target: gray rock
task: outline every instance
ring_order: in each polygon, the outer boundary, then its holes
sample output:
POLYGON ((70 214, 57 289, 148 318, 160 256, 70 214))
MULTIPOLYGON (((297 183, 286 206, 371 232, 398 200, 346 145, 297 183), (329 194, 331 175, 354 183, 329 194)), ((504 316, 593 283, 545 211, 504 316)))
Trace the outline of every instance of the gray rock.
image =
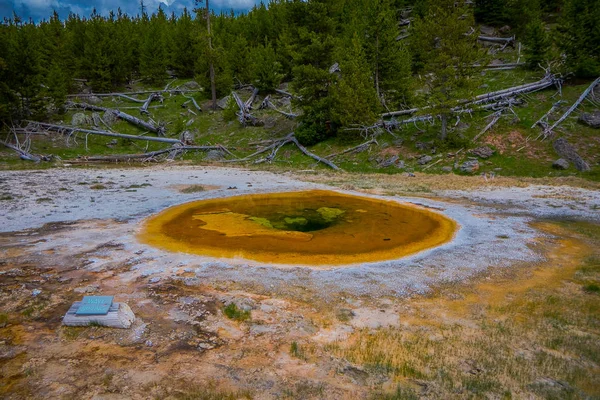
POLYGON ((466 173, 473 173, 479 169, 479 162, 476 160, 471 160, 464 162, 460 167, 460 171, 466 173))
POLYGON ((396 168, 400 169, 404 169, 406 166, 405 167, 405 162, 404 160, 400 160, 397 164, 396 162, 396 168))
POLYGON ((386 159, 379 163, 379 167, 381 168, 385 168, 394 165, 399 159, 400 158, 396 155, 386 159))
POLYGON ((181 133, 179 138, 184 144, 188 145, 192 145, 194 142, 194 136, 190 131, 186 130, 181 133))
POLYGON ((556 152, 560 157, 572 162, 579 171, 589 171, 590 169, 589 165, 584 161, 570 144, 563 138, 560 138, 553 142, 553 147, 556 152))
POLYGON ((417 162, 418 162, 419 165, 423 165, 427 164, 433 160, 433 158, 432 157, 428 155, 424 155, 419 158, 417 162))
POLYGON ((85 100, 87 103, 97 105, 102 103, 102 101, 99 97, 91 95, 85 98, 85 100))
POLYGON ((471 150, 471 153, 483 159, 486 159, 492 156, 495 152, 494 150, 487 146, 482 146, 475 149, 471 150))
POLYGON ((510 26, 506 25, 505 25, 498 29, 498 32, 502 34, 506 34, 506 33, 510 32, 511 28, 510 26))
POLYGON ((39 295, 39 293, 40 295, 42 291, 39 289, 34 289, 32 292, 32 296, 35 297, 39 295))
POLYGON ((568 161, 562 158, 559 159, 553 162, 552 167, 556 169, 564 170, 568 169, 570 165, 568 161))
POLYGON ((107 125, 110 126, 114 125, 118 120, 118 118, 116 114, 113 111, 109 110, 110 111, 105 111, 102 118, 107 125))
POLYGON ((196 90, 201 88, 201 86, 195 81, 188 81, 181 85, 181 88, 189 90, 196 90))
POLYGON ((493 36, 495 33, 495 28, 490 26, 482 25, 480 27, 480 31, 482 35, 491 36, 493 36))
POLYGON ((579 122, 580 122, 591 127, 595 129, 600 129, 600 111, 594 111, 596 112, 588 113, 583 113, 579 118, 579 122))
POLYGON ((442 166, 442 171, 445 172, 452 172, 452 167, 448 166, 444 166, 443 168, 442 166))
POLYGON ((211 161, 219 161, 224 159, 225 158, 225 154, 223 151, 219 150, 211 150, 206 153, 204 160, 211 161))
POLYGON ((85 114, 83 113, 75 113, 72 118, 71 124, 74 126, 78 126, 87 125, 91 124, 93 122, 91 118, 85 114))
POLYGON ((230 98, 230 96, 227 96, 217 101, 217 106, 222 109, 228 108, 227 107, 228 103, 230 98))

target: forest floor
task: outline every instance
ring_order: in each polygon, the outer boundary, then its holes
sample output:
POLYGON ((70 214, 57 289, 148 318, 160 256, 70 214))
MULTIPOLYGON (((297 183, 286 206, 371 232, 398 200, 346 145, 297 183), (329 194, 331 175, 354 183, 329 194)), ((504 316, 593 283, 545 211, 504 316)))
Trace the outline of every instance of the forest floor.
POLYGON ((533 178, 414 174, 330 173, 326 171, 259 171, 221 167, 161 164, 142 168, 57 168, 0 172, 0 398, 144 399, 149 398, 197 399, 282 398, 310 399, 515 398, 600 398, 600 183, 572 176, 533 178), (169 206, 195 200, 245 194, 320 188, 409 203, 439 211, 459 222, 460 228, 452 242, 404 259, 338 267, 285 266, 234 259, 218 259, 160 250, 136 240, 145 218, 169 206), (112 294, 130 306, 138 318, 130 330, 62 326, 60 321, 72 302, 87 294, 112 294))

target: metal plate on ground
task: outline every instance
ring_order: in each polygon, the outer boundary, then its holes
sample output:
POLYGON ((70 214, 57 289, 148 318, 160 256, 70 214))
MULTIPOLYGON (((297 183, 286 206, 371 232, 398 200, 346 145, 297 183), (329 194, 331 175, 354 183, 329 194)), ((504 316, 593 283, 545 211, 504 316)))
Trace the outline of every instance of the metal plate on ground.
POLYGON ((113 302, 114 296, 84 296, 84 297, 80 305, 75 314, 78 315, 104 315, 108 314, 110 308, 113 302))

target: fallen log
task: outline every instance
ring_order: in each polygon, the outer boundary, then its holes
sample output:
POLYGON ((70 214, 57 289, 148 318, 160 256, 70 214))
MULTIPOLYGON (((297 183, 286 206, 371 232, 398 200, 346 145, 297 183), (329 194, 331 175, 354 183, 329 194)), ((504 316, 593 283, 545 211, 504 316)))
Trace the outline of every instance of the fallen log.
POLYGON ((43 123, 35 121, 27 121, 31 124, 34 124, 41 128, 62 133, 68 133, 73 134, 79 132, 89 134, 111 137, 135 140, 151 141, 158 142, 176 144, 182 144, 178 139, 174 139, 163 137, 138 136, 98 130, 84 129, 72 126, 43 123))
POLYGON ((42 158, 38 156, 32 154, 18 147, 7 142, 1 141, 0 142, 1 143, 6 147, 16 152, 22 160, 30 161, 38 163, 42 160, 42 158))
POLYGON ((158 134, 160 136, 165 136, 165 128, 162 126, 157 126, 148 122, 144 121, 129 114, 123 112, 116 109, 112 109, 99 106, 93 105, 86 103, 81 103, 69 102, 67 105, 68 107, 77 108, 85 110, 97 111, 114 113, 117 117, 139 127, 158 134))
POLYGON ((149 114, 148 109, 149 106, 152 101, 158 100, 162 102, 163 98, 162 97, 159 93, 152 93, 144 103, 142 107, 140 109, 140 113, 148 115, 149 114))
POLYGON ((327 156, 327 158, 333 158, 344 154, 351 153, 357 153, 361 152, 365 150, 372 144, 378 144, 378 143, 375 138, 371 138, 371 139, 365 142, 358 145, 337 153, 334 153, 327 156))
POLYGON ((310 157, 330 167, 335 170, 339 170, 341 169, 332 162, 326 159, 320 157, 309 151, 303 146, 298 142, 296 138, 292 136, 291 141, 299 148, 301 152, 310 157))
POLYGON ((255 126, 259 123, 258 119, 250 114, 244 102, 240 98, 235 91, 232 91, 232 95, 239 109, 240 110, 236 113, 241 124, 245 126, 249 123, 255 126))
POLYGON ((565 103, 566 102, 562 100, 553 104, 549 111, 546 113, 531 126, 531 129, 535 128, 537 125, 541 125, 545 131, 548 125, 546 122, 545 122, 550 115, 563 103, 565 103))
POLYGON ((193 96, 187 96, 184 94, 182 94, 184 97, 188 99, 188 101, 184 103, 184 105, 189 102, 191 102, 194 106, 196 109, 196 110, 201 112, 202 110, 193 96))
POLYGON ((515 40, 515 36, 509 37, 507 38, 495 37, 480 35, 477 38, 478 41, 503 44, 514 44, 515 40))
POLYGON ((298 117, 298 115, 293 113, 288 113, 280 110, 276 108, 270 100, 270 96, 267 96, 263 101, 258 109, 269 108, 280 114, 285 116, 285 117, 290 119, 294 119, 298 117))
MULTIPOLYGON (((465 108, 460 108, 469 105, 482 105, 494 101, 499 104, 505 101, 503 99, 516 96, 522 94, 530 93, 544 89, 557 83, 559 79, 550 75, 539 81, 510 88, 484 94, 476 96, 472 99, 467 99, 456 101, 462 106, 452 108, 452 112, 460 112, 465 108)), ((421 111, 429 109, 431 107, 424 107, 422 108, 414 108, 390 112, 381 114, 381 118, 386 118, 407 115, 411 115, 421 111)), ((484 105, 482 109, 486 109, 484 105)))
POLYGON ((259 89, 254 87, 251 97, 244 103, 246 110, 248 110, 248 111, 252 109, 253 102, 254 102, 259 92, 259 89))
POLYGON ((167 93, 173 93, 177 94, 186 93, 202 92, 202 89, 186 89, 177 88, 173 89, 163 90, 158 91, 154 90, 136 91, 125 92, 119 93, 115 92, 107 93, 88 93, 70 94, 66 96, 67 98, 84 97, 92 96, 101 97, 112 97, 117 96, 124 97, 121 95, 136 95, 156 93, 164 94, 167 93))
POLYGON ((253 158, 270 150, 273 150, 270 156, 257 160, 256 163, 271 162, 274 158, 280 148, 287 144, 291 143, 295 144, 302 153, 330 167, 335 170, 340 170, 339 167, 329 160, 318 156, 308 150, 297 141, 293 132, 285 137, 277 140, 271 145, 252 154, 241 159, 228 160, 222 161, 227 163, 234 162, 244 162, 252 160, 253 158))
POLYGON ((553 125, 544 132, 545 139, 553 134, 553 130, 569 116, 585 99, 594 89, 598 85, 600 84, 600 76, 587 88, 573 105, 564 113, 562 117, 557 120, 553 125))
POLYGON ((108 155, 110 156, 99 156, 81 157, 83 160, 93 162, 125 162, 133 160, 138 160, 140 159, 145 160, 153 158, 157 156, 169 153, 179 153, 192 150, 199 151, 222 150, 230 154, 231 154, 224 146, 218 145, 212 146, 179 146, 161 150, 138 154, 108 155))
POLYGON ((278 89, 275 89, 275 92, 288 97, 293 98, 291 99, 301 100, 301 97, 294 95, 286 91, 278 89))
POLYGON ((472 139, 472 142, 474 142, 487 132, 490 129, 498 122, 502 114, 502 111, 498 111, 493 114, 492 113, 493 118, 491 122, 478 134, 472 139))

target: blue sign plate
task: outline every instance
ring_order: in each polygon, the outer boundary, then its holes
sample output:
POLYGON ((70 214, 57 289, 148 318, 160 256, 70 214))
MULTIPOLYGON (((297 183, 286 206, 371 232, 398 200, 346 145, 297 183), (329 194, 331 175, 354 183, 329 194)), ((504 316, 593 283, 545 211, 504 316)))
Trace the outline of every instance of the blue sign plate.
POLYGON ((81 304, 75 313, 77 315, 104 315, 108 314, 108 312, 111 306, 110 304, 81 304))
POLYGON ((112 305, 114 297, 115 296, 84 296, 82 302, 82 304, 107 304, 112 305))
POLYGON ((108 313, 111 306, 113 302, 113 296, 84 296, 84 297, 79 307, 75 313, 77 315, 105 315, 108 313))

